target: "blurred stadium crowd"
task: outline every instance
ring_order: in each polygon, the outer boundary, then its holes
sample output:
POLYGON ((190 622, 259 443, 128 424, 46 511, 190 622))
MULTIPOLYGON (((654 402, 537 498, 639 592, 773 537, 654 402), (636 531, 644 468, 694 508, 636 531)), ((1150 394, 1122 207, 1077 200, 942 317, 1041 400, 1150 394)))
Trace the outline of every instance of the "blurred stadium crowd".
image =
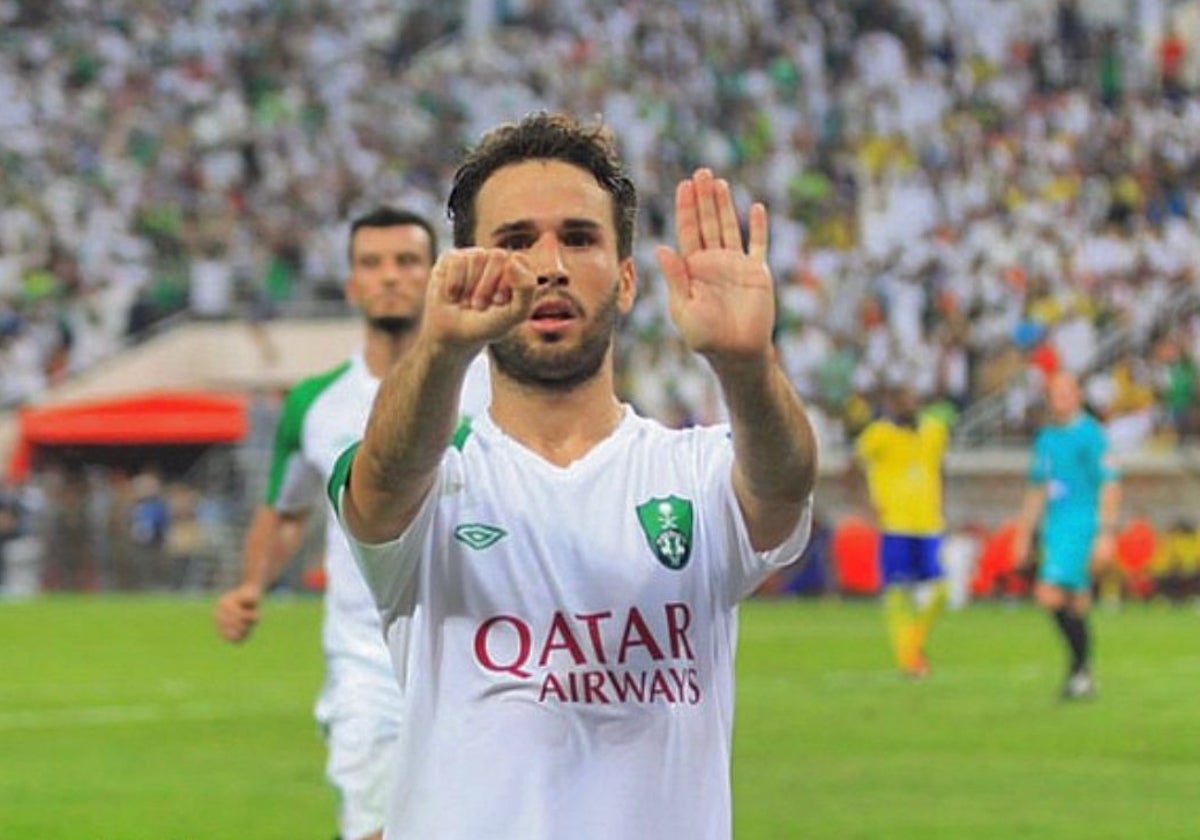
MULTIPOLYGON (((1107 418, 1132 418, 1131 433, 1194 431, 1200 329, 1194 316, 1200 198, 1200 101, 1195 97, 1200 10, 1195 2, 1147 2, 1119 26, 1103 25, 1079 3, 988 0, 778 0, 395 3, 382 0, 1 2, 0 96, 10 104, 0 114, 0 405, 28 402, 59 377, 90 366, 167 314, 262 317, 340 296, 346 219, 375 200, 399 200, 440 219, 447 181, 459 152, 491 124, 539 107, 600 115, 618 131, 644 197, 640 259, 645 281, 656 274, 648 254, 668 229, 671 184, 703 162, 773 208, 772 265, 781 283, 780 353, 802 392, 824 412, 828 440, 848 435, 870 415, 880 385, 903 379, 961 409, 984 396, 1000 406, 998 430, 1028 431, 1040 372, 1054 365, 1097 372, 1088 385, 1091 405, 1107 418)), ((632 363, 628 392, 646 411, 671 420, 709 419, 708 377, 675 345, 656 284, 650 281, 623 346, 632 363)))
POLYGON ((1088 400, 1125 450, 1200 433, 1196 367, 1200 354, 1200 96, 1200 1, 1089 2, 1077 0, 723 0, 667 3, 642 0, 464 0, 434 4, 380 0, 44 0, 2 0, 0 9, 0 205, 0 409, 35 401, 55 382, 98 363, 171 316, 256 319, 340 306, 347 220, 381 200, 405 204, 441 222, 448 180, 461 151, 494 123, 542 108, 603 117, 618 133, 639 188, 641 301, 623 328, 624 390, 643 411, 673 424, 711 420, 718 410, 712 379, 674 339, 651 253, 670 231, 671 187, 680 176, 703 163, 730 179, 742 203, 761 197, 772 210, 771 264, 780 285, 779 353, 798 387, 819 413, 822 440, 836 446, 872 418, 882 387, 903 380, 960 415, 963 440, 1025 439, 1038 419, 1041 378, 1059 365, 1086 374, 1088 400))

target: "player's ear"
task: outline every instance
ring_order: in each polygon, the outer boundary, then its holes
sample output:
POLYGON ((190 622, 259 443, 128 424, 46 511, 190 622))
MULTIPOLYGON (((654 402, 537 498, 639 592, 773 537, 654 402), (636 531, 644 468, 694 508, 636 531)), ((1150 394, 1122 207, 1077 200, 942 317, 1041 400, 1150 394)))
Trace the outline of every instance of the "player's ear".
POLYGON ((637 277, 634 259, 631 255, 620 262, 617 301, 618 311, 622 314, 627 314, 632 308, 637 293, 637 277))
POLYGON ((346 300, 351 304, 356 305, 359 303, 360 293, 359 285, 353 272, 347 278, 344 285, 344 295, 346 300))

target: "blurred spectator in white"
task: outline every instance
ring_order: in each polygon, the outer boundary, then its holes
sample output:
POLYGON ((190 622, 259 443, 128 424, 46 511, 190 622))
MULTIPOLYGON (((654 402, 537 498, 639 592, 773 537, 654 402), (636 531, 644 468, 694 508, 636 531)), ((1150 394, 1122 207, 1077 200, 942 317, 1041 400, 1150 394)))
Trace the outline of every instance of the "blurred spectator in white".
MULTIPOLYGON (((1110 361, 1098 335, 1126 329, 1144 347, 1172 313, 1186 319, 1199 263, 1200 102, 1192 95, 1200 4, 1143 4, 1120 31, 1101 29, 1089 3, 1018 0, 906 0, 861 4, 820 0, 737 0, 681 5, 624 0, 523 3, 203 0, 181 6, 62 1, 0 4, 6 47, 0 58, 0 171, 0 404, 24 403, 176 312, 232 318, 252 299, 254 319, 336 298, 340 230, 355 206, 398 197, 437 216, 457 152, 485 126, 541 107, 597 115, 619 127, 628 161, 644 190, 638 263, 648 292, 656 269, 644 256, 669 230, 669 208, 652 196, 698 164, 716 165, 772 207, 771 265, 781 283, 780 353, 809 394, 813 370, 838 335, 853 338, 855 389, 875 389, 891 367, 947 357, 940 325, 955 311, 954 389, 973 399, 1009 399, 1010 428, 1028 427, 1026 386, 997 376, 1002 369, 1024 378, 1024 366, 1001 363, 1023 319, 1036 321, 1064 367, 1083 372, 1110 361), (884 321, 858 331, 858 312, 873 299, 884 321)), ((654 309, 624 326, 633 356, 670 359, 662 322, 654 309)), ((703 417, 707 407, 676 404, 706 394, 688 385, 662 405, 672 416, 703 417)), ((644 396, 655 389, 635 380, 628 385, 644 396)))

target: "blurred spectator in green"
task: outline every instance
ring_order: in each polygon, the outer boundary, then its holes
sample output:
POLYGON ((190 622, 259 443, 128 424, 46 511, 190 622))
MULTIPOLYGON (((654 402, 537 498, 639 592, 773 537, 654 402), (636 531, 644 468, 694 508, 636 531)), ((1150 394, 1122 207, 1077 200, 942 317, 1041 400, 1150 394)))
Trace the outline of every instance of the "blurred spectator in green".
POLYGON ((1184 443, 1191 434, 1196 413, 1197 389, 1197 369, 1194 361, 1173 335, 1162 338, 1155 349, 1154 354, 1158 380, 1157 384, 1163 411, 1176 444, 1184 443))

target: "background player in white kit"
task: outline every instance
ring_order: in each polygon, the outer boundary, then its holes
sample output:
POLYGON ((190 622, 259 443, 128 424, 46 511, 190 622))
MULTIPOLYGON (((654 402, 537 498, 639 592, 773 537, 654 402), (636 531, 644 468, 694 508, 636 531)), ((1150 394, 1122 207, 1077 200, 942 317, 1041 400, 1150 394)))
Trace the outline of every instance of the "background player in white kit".
POLYGON ((731 835, 730 770, 736 606, 774 567, 798 557, 808 537, 816 462, 814 436, 800 399, 772 355, 774 285, 766 265, 768 213, 760 203, 750 208, 747 250, 728 186, 703 168, 679 185, 676 196, 678 250, 658 249, 673 319, 689 347, 706 357, 721 383, 730 425, 677 431, 638 416, 615 397, 612 345, 615 321, 633 306, 637 283, 632 255, 636 194, 606 132, 542 113, 490 133, 457 171, 449 204, 457 248, 438 259, 416 346, 384 379, 363 440, 340 459, 329 489, 381 612, 404 703, 399 770, 386 828, 387 840, 558 840, 563 837, 728 839, 731 835), (489 346, 493 398, 488 413, 456 431, 459 386, 470 362, 489 346))
MULTIPOLYGON (((323 504, 324 488, 338 454, 360 436, 381 378, 413 345, 437 245, 436 232, 425 218, 404 210, 383 206, 353 220, 350 230, 350 270, 345 294, 364 314, 365 334, 362 351, 333 369, 299 382, 287 395, 278 425, 265 502, 257 508, 244 544, 242 583, 219 598, 214 617, 220 635, 235 643, 246 639, 259 619, 263 596, 298 550, 312 506, 323 504)), ((398 689, 384 645, 378 614, 340 530, 332 525, 326 529, 325 556, 327 583, 322 638, 327 673, 315 711, 328 737, 327 775, 339 794, 339 834, 346 840, 381 836, 401 706, 398 689)), ((463 394, 463 409, 482 410, 488 400, 486 365, 476 367, 463 394)))

